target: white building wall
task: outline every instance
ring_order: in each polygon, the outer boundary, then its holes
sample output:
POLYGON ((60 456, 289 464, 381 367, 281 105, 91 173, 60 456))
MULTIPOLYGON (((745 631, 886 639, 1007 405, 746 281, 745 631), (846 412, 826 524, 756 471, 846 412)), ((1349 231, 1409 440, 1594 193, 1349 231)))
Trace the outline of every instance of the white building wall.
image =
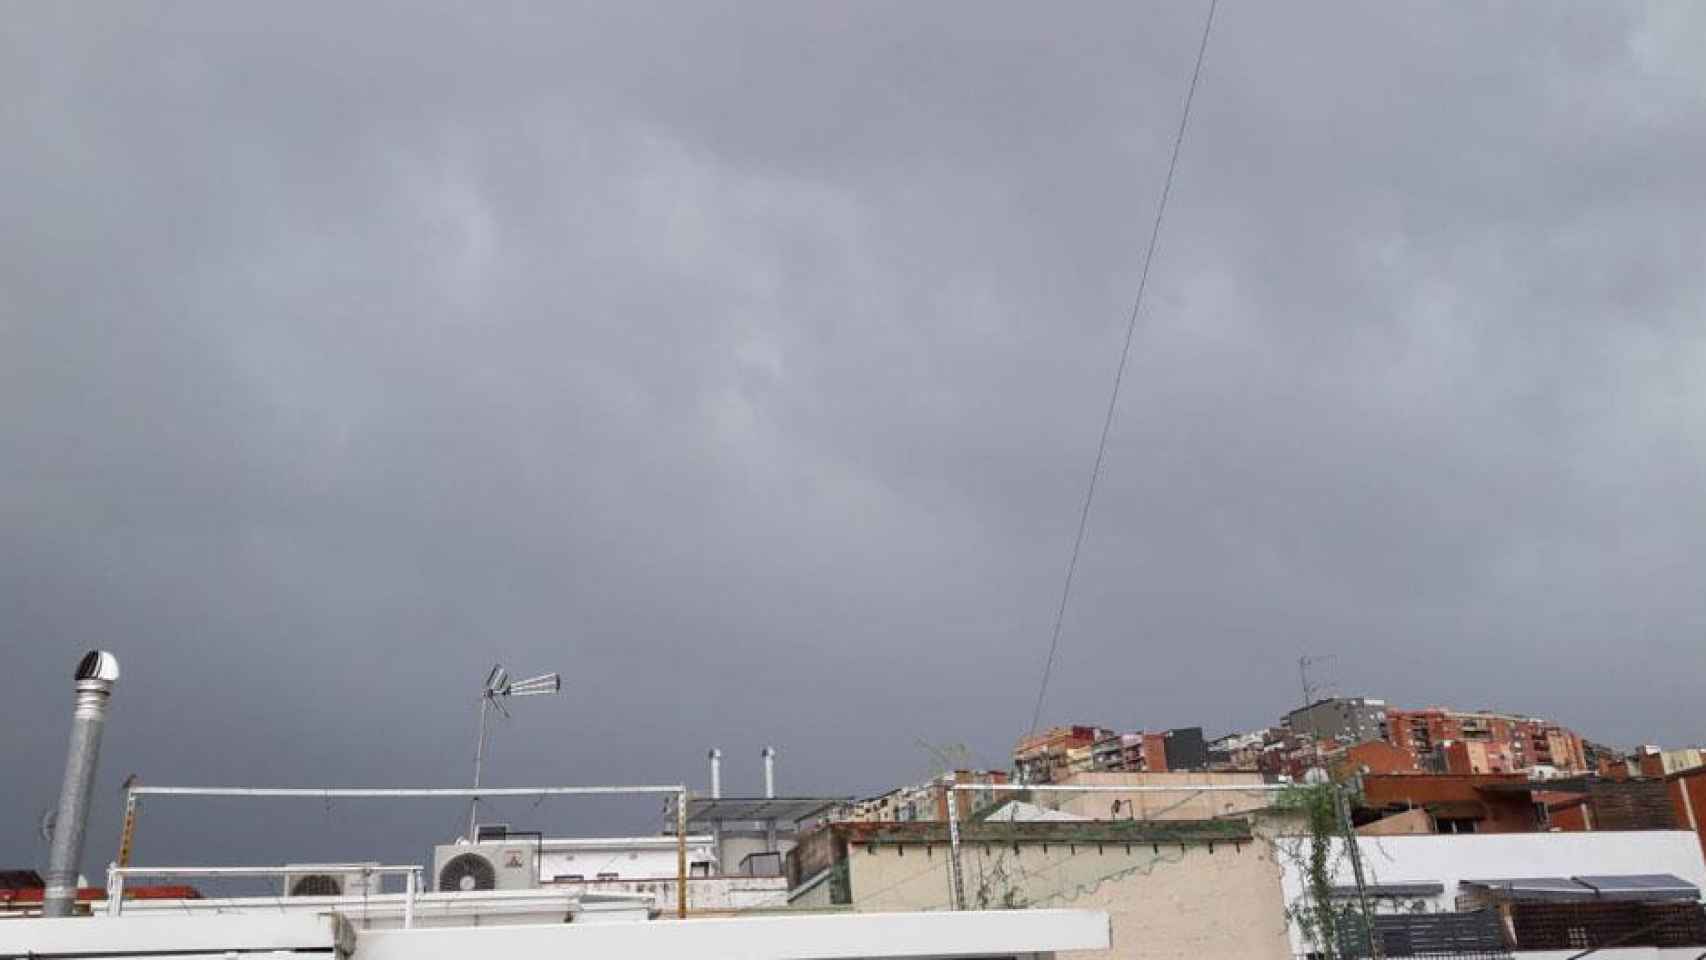
POLYGON ((871 960, 882 958, 988 957, 1027 960, 1060 952, 1106 948, 1109 941, 1109 917, 1098 910, 1052 910, 870 915, 816 915, 593 925, 570 924, 480 929, 378 932, 360 937, 352 960, 464 960, 469 957, 500 957, 527 960, 569 957, 633 960, 871 960))
MULTIPOLYGON (((674 837, 635 837, 631 838, 547 838, 541 843, 540 880, 547 883, 562 877, 578 875, 588 882, 596 881, 600 874, 615 874, 614 879, 623 881, 674 878, 678 872, 678 851, 674 837)), ((714 845, 711 836, 690 836, 688 840, 688 858, 690 866, 695 863, 715 863, 714 845)))

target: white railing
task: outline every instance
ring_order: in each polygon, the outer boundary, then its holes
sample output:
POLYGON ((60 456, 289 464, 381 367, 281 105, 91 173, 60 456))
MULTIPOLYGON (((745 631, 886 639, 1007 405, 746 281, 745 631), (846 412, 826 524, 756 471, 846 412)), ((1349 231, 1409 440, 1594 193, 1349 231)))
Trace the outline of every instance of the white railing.
MULTIPOLYGON (((690 792, 684 784, 652 785, 438 788, 296 788, 160 786, 140 785, 131 786, 126 790, 127 839, 130 833, 135 802, 144 797, 199 798, 225 797, 291 799, 412 799, 650 795, 667 795, 675 797, 677 849, 677 915, 685 919, 688 910, 687 809, 690 792)), ((197 876, 239 875, 266 876, 280 868, 165 868, 143 869, 115 866, 109 870, 109 877, 116 880, 121 889, 125 874, 197 876)), ((412 925, 415 894, 419 885, 415 873, 408 873, 409 892, 405 900, 405 926, 412 925)), ((112 896, 113 886, 109 883, 109 913, 117 915, 122 896, 112 896)), ((416 867, 383 867, 376 870, 391 873, 420 870, 416 867)), ((350 865, 349 870, 365 869, 360 865, 350 865)), ((122 845, 128 851, 129 839, 122 845)))
POLYGON ((249 867, 120 867, 115 864, 108 867, 107 894, 107 912, 109 916, 119 916, 122 912, 126 877, 141 876, 158 878, 179 877, 280 877, 309 873, 361 874, 365 877, 403 875, 405 879, 403 927, 413 928, 415 901, 421 885, 422 866, 416 865, 330 864, 294 864, 287 866, 249 867))

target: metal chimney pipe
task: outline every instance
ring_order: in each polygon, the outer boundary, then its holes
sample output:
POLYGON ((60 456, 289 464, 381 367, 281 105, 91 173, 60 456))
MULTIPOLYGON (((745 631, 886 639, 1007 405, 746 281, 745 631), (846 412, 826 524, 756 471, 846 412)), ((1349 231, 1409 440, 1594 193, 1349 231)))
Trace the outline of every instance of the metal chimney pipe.
POLYGON ((42 911, 44 917, 70 917, 74 905, 89 804, 97 767, 101 738, 111 692, 119 676, 119 665, 115 655, 104 651, 90 651, 79 662, 75 675, 75 703, 72 728, 63 783, 52 834, 42 911))
POLYGON ((710 789, 712 798, 717 799, 721 797, 721 763, 722 751, 717 748, 713 748, 709 751, 710 769, 710 789))
POLYGON ((765 746, 762 751, 762 756, 764 761, 765 795, 766 799, 775 797, 775 773, 774 764, 777 751, 773 746, 765 746))

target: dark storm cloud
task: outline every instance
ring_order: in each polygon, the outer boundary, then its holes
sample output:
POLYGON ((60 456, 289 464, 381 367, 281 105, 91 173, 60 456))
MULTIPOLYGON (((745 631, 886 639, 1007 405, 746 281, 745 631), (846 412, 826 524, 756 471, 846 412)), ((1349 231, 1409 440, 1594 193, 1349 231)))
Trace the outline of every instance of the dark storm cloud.
MULTIPOLYGON (((33 819, 57 789, 71 664, 87 645, 117 649, 126 669, 102 775, 161 783, 455 783, 468 776, 476 683, 492 660, 569 675, 566 698, 522 704, 493 747, 495 781, 700 781, 704 749, 723 746, 732 790, 754 788, 761 744, 779 743, 784 788, 858 793, 922 774, 930 761, 912 741, 961 742, 994 764, 1027 722, 1054 601, 1202 11, 1184 6, 722 5, 274 7, 10 5, 0 42, 0 456, 0 604, 7 668, 0 862, 31 860, 33 819)), ((1222 4, 1044 718, 1132 725, 1256 726, 1292 704, 1295 656, 1333 652, 1339 687, 1395 699, 1546 712, 1611 741, 1706 739, 1695 705, 1706 621, 1697 568, 1706 546, 1706 329, 1701 325, 1706 96, 1698 14, 1680 5, 1455 12, 1337 4, 1307 8, 1222 4)), ((167 859, 407 854, 455 828, 453 809, 375 823, 357 811, 296 813, 263 836, 241 831, 241 809, 151 813, 145 845, 167 859)), ((563 811, 548 829, 643 828, 649 813, 563 811)), ((117 796, 106 793, 88 863, 108 857, 117 796)))

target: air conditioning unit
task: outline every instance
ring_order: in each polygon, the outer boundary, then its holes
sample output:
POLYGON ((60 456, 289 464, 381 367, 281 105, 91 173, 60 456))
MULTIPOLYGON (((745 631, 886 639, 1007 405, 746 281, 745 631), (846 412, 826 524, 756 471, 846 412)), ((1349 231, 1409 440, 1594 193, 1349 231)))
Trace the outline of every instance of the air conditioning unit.
POLYGON ((535 889, 539 886, 538 848, 533 842, 499 842, 448 844, 434 847, 434 889, 441 892, 535 889))
MULTIPOLYGON (((282 893, 286 897, 322 896, 327 897, 362 897, 381 894, 381 876, 369 871, 343 869, 330 871, 326 867, 307 864, 286 865, 282 893)), ((372 862, 369 866, 378 867, 378 862, 372 862)))

